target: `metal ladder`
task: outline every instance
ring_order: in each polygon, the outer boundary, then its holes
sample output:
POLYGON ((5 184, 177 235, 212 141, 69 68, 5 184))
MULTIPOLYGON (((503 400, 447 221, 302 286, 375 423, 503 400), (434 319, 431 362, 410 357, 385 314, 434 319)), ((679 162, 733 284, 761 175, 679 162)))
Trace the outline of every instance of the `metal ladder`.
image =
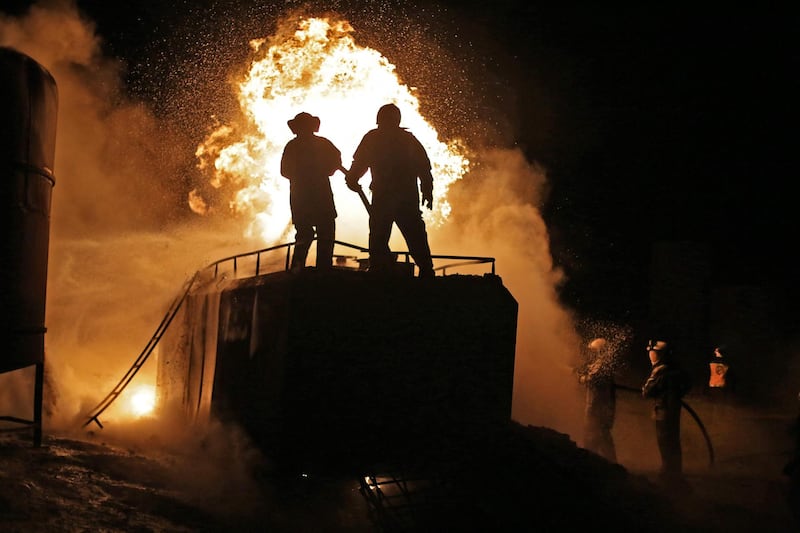
POLYGON ((422 475, 404 471, 389 470, 379 473, 375 472, 359 477, 359 491, 368 504, 371 522, 381 531, 389 532, 418 531, 421 526, 429 525, 432 518, 441 517, 442 511, 447 505, 452 504, 448 495, 452 492, 452 488, 445 478, 431 471, 422 475))
POLYGON ((128 371, 107 396, 93 409, 88 414, 82 428, 94 421, 102 430, 103 426, 98 418, 117 398, 132 380, 147 360, 183 304, 200 272, 198 271, 184 283, 184 287, 170 305, 164 317, 153 335, 128 371))

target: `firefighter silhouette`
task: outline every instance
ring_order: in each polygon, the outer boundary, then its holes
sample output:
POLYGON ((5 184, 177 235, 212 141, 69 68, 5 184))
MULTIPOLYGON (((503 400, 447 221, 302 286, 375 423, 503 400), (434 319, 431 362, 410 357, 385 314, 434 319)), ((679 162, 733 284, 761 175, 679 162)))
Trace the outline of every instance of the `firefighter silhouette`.
POLYGON ((711 418, 710 422, 719 424, 730 417, 733 399, 733 382, 730 362, 727 356, 727 348, 724 346, 719 346, 714 348, 713 354, 709 361, 709 377, 707 391, 708 397, 711 404, 711 418))
POLYGON ((616 408, 616 388, 614 380, 614 372, 615 368, 614 353, 610 348, 608 341, 603 338, 595 338, 586 347, 585 362, 577 371, 579 382, 585 386, 584 433, 584 448, 592 451, 612 462, 616 462, 616 451, 612 433, 616 408))
POLYGON ((709 388, 726 388, 728 384, 727 376, 729 369, 729 364, 723 352, 724 348, 722 347, 716 347, 714 350, 714 356, 709 362, 709 388))
POLYGON ((660 477, 669 482, 683 480, 682 452, 680 438, 681 432, 680 417, 682 406, 682 398, 689 392, 691 385, 689 375, 675 360, 671 344, 663 340, 649 340, 647 349, 651 364, 651 373, 642 387, 642 395, 653 400, 652 417, 655 423, 656 437, 661 459, 660 477))
POLYGON ((335 219, 337 215, 329 179, 341 166, 341 153, 329 139, 314 134, 319 130, 320 119, 303 111, 286 123, 296 136, 286 144, 282 156, 280 169, 283 176, 290 180, 290 204, 293 223, 296 229, 296 243, 291 262, 292 271, 304 267, 311 244, 316 236, 317 240, 316 268, 321 269, 331 267, 335 235, 335 219))
POLYGON ((431 210, 433 199, 433 183, 430 160, 423 146, 413 134, 400 126, 401 111, 395 104, 386 104, 379 109, 376 119, 377 127, 366 133, 355 151, 351 167, 346 176, 346 183, 350 189, 357 192, 362 191, 358 181, 369 169, 371 173, 372 206, 370 210, 368 239, 370 270, 377 272, 386 271, 394 260, 388 246, 393 224, 397 225, 407 243, 410 254, 419 269, 419 277, 434 277, 434 272, 428 238, 420 207, 420 194, 424 205, 431 210))

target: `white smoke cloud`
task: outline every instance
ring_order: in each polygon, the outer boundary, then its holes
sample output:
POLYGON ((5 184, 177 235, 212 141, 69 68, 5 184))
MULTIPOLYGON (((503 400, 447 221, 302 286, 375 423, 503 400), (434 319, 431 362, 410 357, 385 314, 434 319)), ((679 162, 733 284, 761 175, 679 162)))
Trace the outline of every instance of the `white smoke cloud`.
MULTIPOLYGON (((181 222, 175 210, 189 211, 181 173, 194 164, 192 151, 181 151, 185 135, 158 117, 148 106, 127 97, 122 79, 125 64, 102 56, 94 24, 81 15, 72 2, 35 6, 21 18, 0 17, 0 45, 10 46, 30 55, 53 73, 59 88, 59 104, 47 311, 47 370, 54 388, 48 397, 54 401, 51 425, 69 428, 117 382, 146 344, 184 279, 201 266, 222 257, 263 246, 242 241, 240 227, 232 220, 224 231, 206 218, 201 227, 181 222)), ((570 312, 559 305, 557 288, 564 275, 551 262, 547 228, 539 210, 546 199, 547 174, 515 149, 481 149, 473 168, 461 184, 449 192, 454 214, 448 224, 430 231, 433 253, 490 256, 497 258, 497 272, 520 305, 513 417, 522 423, 544 425, 575 436, 583 402, 568 364, 580 346, 570 312)), ((149 362, 142 373, 153 376, 156 362, 149 362)))
MULTIPOLYGON (((181 185, 184 168, 194 166, 193 154, 181 149, 183 138, 144 103, 126 96, 123 80, 124 63, 103 56, 94 23, 83 16, 72 1, 37 4, 21 17, 0 16, 0 46, 10 47, 33 58, 53 75, 58 88, 58 111, 48 274, 46 355, 48 427, 70 428, 119 381, 153 334, 168 305, 187 277, 200 267, 246 245, 237 226, 221 232, 210 220, 197 229, 180 219, 186 192, 181 185)), ((5 383, 0 405, 18 416, 30 416, 32 377, 24 370, 0 376, 5 383)), ((155 374, 155 362, 150 362, 141 370, 141 375, 155 374)))
POLYGON ((431 232, 432 247, 444 254, 491 256, 496 259, 497 273, 519 304, 518 328, 512 417, 521 423, 546 426, 573 435, 578 435, 582 413, 582 399, 570 366, 580 345, 571 315, 558 301, 557 288, 563 277, 562 272, 554 267, 550 254, 548 232, 538 207, 545 201, 547 186, 546 172, 515 149, 488 148, 481 151, 473 171, 451 195, 454 216, 451 224, 440 231, 431 232))

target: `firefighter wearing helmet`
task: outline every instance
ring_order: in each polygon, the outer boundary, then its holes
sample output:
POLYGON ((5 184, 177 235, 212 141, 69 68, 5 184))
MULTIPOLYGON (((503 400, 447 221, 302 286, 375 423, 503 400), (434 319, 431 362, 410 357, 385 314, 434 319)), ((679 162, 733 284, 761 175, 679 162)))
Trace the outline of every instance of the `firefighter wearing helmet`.
POLYGON ((706 392, 710 401, 712 406, 711 413, 712 420, 720 421, 726 418, 732 414, 731 408, 734 399, 733 395, 734 391, 734 377, 731 371, 731 362, 728 356, 729 351, 726 345, 720 345, 715 347, 708 363, 709 369, 709 377, 706 392))
POLYGON ((585 386, 584 433, 584 440, 583 447, 594 452, 612 462, 616 462, 616 450, 612 435, 616 406, 616 389, 614 377, 616 364, 614 352, 605 338, 596 338, 587 344, 585 351, 585 363, 577 369, 578 381, 585 386))
POLYGON ((671 344, 667 340, 656 339, 648 341, 647 350, 651 365, 651 372, 642 388, 642 395, 653 400, 652 418, 655 422, 656 436, 661 459, 660 477, 666 482, 682 481, 682 454, 680 438, 681 431, 680 422, 682 399, 689 391, 690 385, 688 373, 678 365, 674 358, 671 344))
POLYGON ((288 142, 284 148, 280 165, 280 174, 290 181, 290 205, 293 223, 296 229, 296 242, 291 263, 292 270, 296 271, 305 267, 306 260, 312 241, 317 237, 317 248, 316 265, 317 269, 329 269, 332 265, 335 234, 335 219, 337 215, 329 178, 341 165, 341 154, 337 147, 327 138, 316 135, 320 126, 320 119, 306 112, 301 112, 286 123, 296 136, 288 142))
POLYGON ((406 241, 410 253, 419 270, 419 277, 434 277, 434 272, 426 229, 420 208, 420 192, 424 206, 432 208, 433 181, 430 160, 423 146, 413 134, 400 126, 401 111, 395 104, 386 104, 378 110, 376 119, 377 127, 364 135, 354 154, 350 170, 346 176, 346 183, 351 190, 360 192, 359 179, 370 169, 371 175, 372 206, 370 210, 368 238, 370 271, 380 272, 389 270, 394 260, 388 244, 393 224, 396 224, 406 241))

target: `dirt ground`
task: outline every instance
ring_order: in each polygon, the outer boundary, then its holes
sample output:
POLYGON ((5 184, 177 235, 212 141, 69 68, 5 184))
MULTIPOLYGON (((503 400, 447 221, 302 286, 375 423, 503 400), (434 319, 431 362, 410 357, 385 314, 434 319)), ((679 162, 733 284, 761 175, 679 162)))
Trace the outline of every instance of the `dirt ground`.
POLYGON ((637 398, 620 397, 615 435, 620 465, 614 465, 580 448, 569 436, 544 428, 519 426, 513 433, 480 445, 454 463, 459 468, 448 471, 448 483, 406 476, 405 494, 386 472, 376 472, 373 479, 309 474, 279 478, 264 474, 259 455, 235 439, 203 439, 176 451, 153 438, 113 440, 101 432, 64 436, 46 434, 41 448, 32 448, 29 437, 4 432, 0 441, 0 530, 12 532, 93 531, 116 532, 175 532, 253 530, 276 531, 498 531, 531 529, 565 531, 594 526, 620 531, 788 532, 800 531, 787 502, 788 478, 781 473, 793 447, 790 431, 794 413, 733 406, 719 408, 702 397, 686 398, 705 425, 714 447, 713 465, 703 433, 690 417, 683 417, 683 440, 687 485, 679 490, 659 484, 656 474, 658 459, 646 404, 637 398))
MULTIPOLYGON (((689 487, 686 491, 665 492, 678 513, 684 514, 703 531, 800 531, 800 524, 794 522, 788 502, 789 478, 781 472, 792 455, 795 445, 792 427, 798 412, 785 408, 750 407, 741 405, 718 405, 702 395, 686 397, 686 402, 698 415, 710 438, 714 454, 713 465, 710 460, 707 442, 695 420, 685 412, 682 417, 682 440, 685 472, 689 487)), ((658 464, 654 431, 642 432, 641 427, 651 427, 647 404, 622 394, 614 433, 620 462, 632 473, 643 475, 655 483, 658 479, 654 472, 658 464)))

